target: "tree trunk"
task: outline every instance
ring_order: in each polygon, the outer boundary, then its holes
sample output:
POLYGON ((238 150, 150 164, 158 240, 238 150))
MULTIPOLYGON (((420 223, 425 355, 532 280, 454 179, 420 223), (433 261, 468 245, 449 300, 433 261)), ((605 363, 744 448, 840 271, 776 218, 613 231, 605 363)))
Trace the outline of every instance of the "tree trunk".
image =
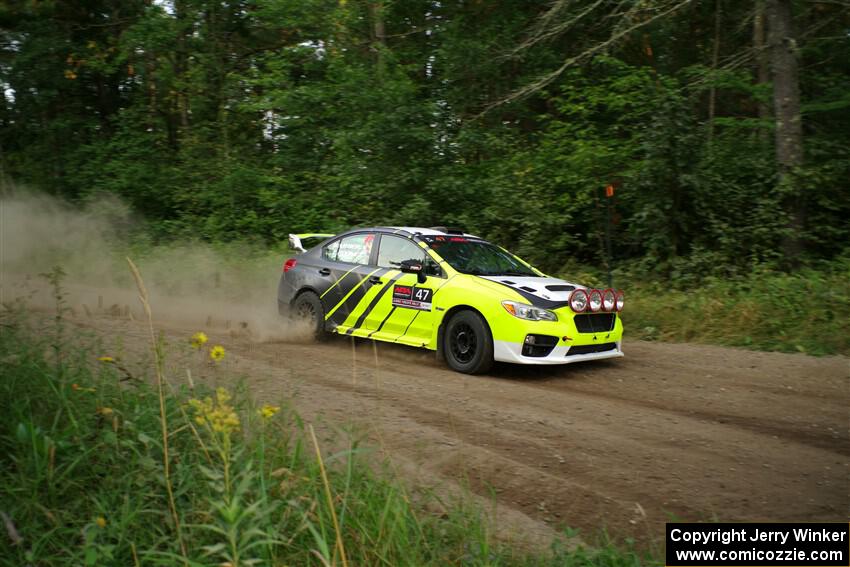
POLYGON ((386 35, 384 19, 384 7, 381 0, 368 1, 368 10, 372 25, 372 33, 373 47, 376 52, 376 63, 378 78, 379 80, 383 79, 385 62, 384 59, 384 50, 386 46, 386 35))
MULTIPOLYGON (((755 72, 757 85, 765 85, 770 81, 768 57, 766 42, 765 9, 765 0, 756 0, 753 24, 753 48, 755 51, 756 67, 755 72)), ((771 116, 770 107, 767 101, 758 100, 758 116, 765 124, 771 116)), ((759 128, 758 135, 762 143, 767 144, 769 137, 769 130, 765 127, 759 128)))
POLYGON ((175 0, 174 6, 177 23, 177 43, 174 70, 177 81, 176 98, 180 126, 184 129, 189 127, 189 111, 188 107, 186 77, 188 70, 188 50, 187 41, 192 32, 192 24, 187 16, 188 8, 185 0, 175 0))
MULTIPOLYGON (((712 63, 712 71, 716 73, 719 62, 720 38, 720 30, 722 10, 721 0, 716 0, 715 11, 715 24, 713 44, 712 63)), ((711 142, 714 136, 714 121, 716 110, 716 76, 712 78, 712 84, 709 94, 708 123, 708 141, 711 142)))
POLYGON ((796 44, 792 28, 792 0, 767 0, 768 38, 774 94, 774 109, 776 125, 776 158, 779 175, 779 187, 783 195, 783 203, 789 219, 789 233, 784 240, 782 248, 790 265, 797 265, 802 251, 802 230, 804 222, 803 202, 794 175, 795 169, 803 164, 803 146, 798 69, 796 54, 796 44))

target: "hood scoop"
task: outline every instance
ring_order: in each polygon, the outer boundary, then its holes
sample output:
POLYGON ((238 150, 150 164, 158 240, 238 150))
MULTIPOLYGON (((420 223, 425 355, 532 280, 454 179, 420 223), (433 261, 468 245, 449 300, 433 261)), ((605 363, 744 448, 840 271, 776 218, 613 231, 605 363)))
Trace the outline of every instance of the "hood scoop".
POLYGON ((576 289, 582 289, 582 286, 569 281, 542 276, 516 277, 512 275, 507 277, 491 276, 478 276, 483 279, 506 286, 523 297, 528 302, 533 305, 547 309, 557 309, 569 305, 570 294, 576 289))
POLYGON ((575 286, 569 285, 548 285, 544 287, 550 291, 572 291, 576 289, 575 286))

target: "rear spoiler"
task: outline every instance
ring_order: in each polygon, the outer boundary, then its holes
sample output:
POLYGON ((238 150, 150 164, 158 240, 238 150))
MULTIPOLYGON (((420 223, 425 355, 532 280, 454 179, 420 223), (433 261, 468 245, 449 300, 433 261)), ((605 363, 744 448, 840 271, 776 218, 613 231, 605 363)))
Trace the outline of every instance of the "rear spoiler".
POLYGON ((301 252, 305 252, 306 250, 302 244, 302 239, 315 238, 329 238, 335 235, 334 234, 320 233, 304 233, 302 234, 289 234, 288 237, 289 244, 292 249, 301 252))

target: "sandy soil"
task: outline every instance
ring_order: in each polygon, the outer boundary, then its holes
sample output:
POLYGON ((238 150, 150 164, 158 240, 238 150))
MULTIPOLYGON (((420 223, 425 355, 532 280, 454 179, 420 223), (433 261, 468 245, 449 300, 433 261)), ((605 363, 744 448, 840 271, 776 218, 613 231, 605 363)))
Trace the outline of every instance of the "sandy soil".
MULTIPOLYGON (((550 367, 497 366, 490 375, 470 377, 452 372, 428 352, 400 346, 334 337, 326 343, 256 342, 242 332, 206 329, 211 338, 228 348, 227 368, 195 370, 195 380, 216 380, 249 375, 255 397, 272 403, 290 397, 304 419, 341 428, 356 426, 395 463, 398 471, 418 483, 454 491, 465 486, 489 506, 498 528, 541 546, 562 526, 578 527, 586 540, 594 540, 602 529, 619 539, 632 536, 643 547, 660 549, 667 520, 778 521, 843 521, 850 515, 850 365, 844 357, 818 358, 697 345, 625 341, 625 359, 550 367)), ((139 322, 97 316, 77 318, 77 323, 110 337, 104 345, 143 343, 144 328, 139 322)), ((174 344, 182 342, 198 328, 160 324, 174 344)), ((174 380, 185 380, 185 372, 173 369, 174 380)))

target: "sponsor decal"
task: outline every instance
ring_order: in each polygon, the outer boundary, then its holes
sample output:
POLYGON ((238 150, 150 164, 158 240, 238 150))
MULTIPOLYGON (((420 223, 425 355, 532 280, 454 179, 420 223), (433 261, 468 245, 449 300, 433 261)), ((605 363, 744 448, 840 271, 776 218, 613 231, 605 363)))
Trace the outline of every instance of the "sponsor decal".
POLYGON ((404 285, 395 285, 393 289, 392 304, 397 307, 407 308, 428 311, 432 311, 432 303, 433 289, 404 285))

